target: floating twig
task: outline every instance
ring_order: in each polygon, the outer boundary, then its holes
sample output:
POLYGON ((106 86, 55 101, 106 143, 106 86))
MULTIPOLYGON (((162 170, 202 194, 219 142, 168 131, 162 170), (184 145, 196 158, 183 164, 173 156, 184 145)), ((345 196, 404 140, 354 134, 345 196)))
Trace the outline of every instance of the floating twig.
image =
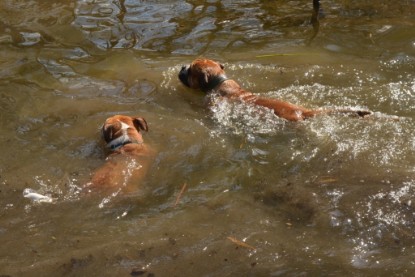
POLYGON ((180 200, 182 196, 182 195, 186 189, 187 185, 185 182, 182 187, 180 192, 179 193, 173 206, 174 207, 176 207, 180 200))
POLYGON ((265 58, 277 56, 296 56, 309 55, 313 55, 313 53, 276 53, 272 54, 266 54, 254 56, 257 58, 265 58))

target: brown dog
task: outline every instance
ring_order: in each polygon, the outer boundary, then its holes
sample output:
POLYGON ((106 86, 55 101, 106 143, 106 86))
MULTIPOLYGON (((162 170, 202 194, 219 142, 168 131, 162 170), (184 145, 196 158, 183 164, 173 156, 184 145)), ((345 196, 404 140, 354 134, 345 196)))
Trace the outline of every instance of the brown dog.
POLYGON ((112 152, 107 158, 106 163, 95 172, 90 183, 88 184, 88 188, 101 188, 105 189, 112 188, 120 188, 125 187, 132 189, 132 185, 137 185, 145 175, 149 167, 154 156, 153 150, 144 144, 140 130, 148 131, 148 125, 144 118, 140 117, 133 117, 121 115, 116 115, 107 119, 101 128, 103 138, 107 144, 107 148, 112 152))
POLYGON ((245 102, 263 106, 272 110, 279 117, 292 121, 297 121, 302 120, 322 114, 344 113, 353 114, 363 117, 372 113, 369 111, 357 111, 349 109, 327 110, 320 109, 316 110, 309 109, 280 100, 262 97, 255 95, 252 93, 244 90, 233 80, 226 77, 224 70, 224 66, 214 61, 206 59, 197 59, 192 62, 190 66, 183 66, 179 74, 179 78, 182 83, 187 86, 194 89, 199 89, 208 94, 211 93, 216 93, 224 98, 241 100, 245 102))

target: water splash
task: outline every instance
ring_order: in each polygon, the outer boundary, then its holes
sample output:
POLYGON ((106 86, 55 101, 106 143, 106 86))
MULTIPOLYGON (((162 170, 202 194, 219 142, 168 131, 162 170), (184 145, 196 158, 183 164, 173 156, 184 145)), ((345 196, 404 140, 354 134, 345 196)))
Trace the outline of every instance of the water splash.
POLYGON ((273 134, 281 130, 287 122, 275 116, 272 110, 266 108, 245 103, 237 101, 227 101, 217 97, 218 96, 211 96, 210 102, 211 104, 210 109, 212 113, 213 120, 222 128, 224 132, 231 132, 236 135, 245 134, 273 134))
POLYGON ((112 193, 108 196, 103 198, 99 204, 98 205, 99 208, 101 209, 105 207, 106 205, 110 203, 112 199, 116 198, 121 191, 123 189, 119 188, 114 192, 112 193))
MULTIPOLYGON (((415 193, 415 181, 410 181, 408 182, 404 182, 401 187, 394 188, 387 192, 380 192, 376 194, 369 197, 369 201, 367 205, 367 215, 369 215, 378 221, 386 225, 391 226, 405 226, 411 222, 412 218, 407 216, 406 213, 402 213, 402 209, 412 208, 412 197, 415 193), (391 203, 386 206, 388 208, 392 205, 396 207, 396 209, 383 209, 377 207, 382 207, 384 202, 388 202, 391 203)), ((415 215, 415 212, 412 214, 415 215)))
POLYGON ((350 160, 364 160, 375 166, 393 167, 399 165, 405 168, 410 168, 410 164, 402 164, 403 159, 407 161, 413 159, 415 152, 413 145, 413 137, 409 134, 413 128, 413 121, 404 119, 396 121, 388 117, 378 116, 376 114, 367 120, 348 119, 341 117, 328 117, 311 121, 308 126, 310 131, 316 135, 319 140, 328 141, 334 145, 335 149, 333 156, 346 157, 348 156, 350 160))
POLYGON ((126 168, 122 171, 123 179, 121 183, 116 185, 119 186, 109 195, 103 198, 99 204, 98 203, 98 207, 101 209, 105 207, 107 205, 121 193, 123 189, 124 188, 132 184, 129 184, 131 178, 134 172, 134 171, 142 169, 142 165, 138 163, 136 159, 134 158, 129 158, 126 164, 126 168))
POLYGON ((340 227, 345 234, 350 238, 350 242, 353 244, 350 255, 350 264, 357 268, 371 268, 379 266, 385 262, 389 256, 383 249, 387 246, 404 250, 405 245, 412 245, 415 238, 413 234, 415 211, 413 207, 413 195, 415 195, 415 180, 403 182, 399 184, 392 184, 388 181, 383 182, 391 188, 386 188, 367 196, 362 194, 361 200, 354 203, 348 203, 347 195, 339 194, 335 191, 327 193, 329 197, 334 197, 332 201, 337 206, 334 211, 330 213, 333 227, 340 227))
POLYGON ((178 69, 179 69, 181 65, 178 65, 177 63, 177 65, 170 67, 165 71, 164 70, 162 74, 164 78, 162 82, 160 85, 161 87, 170 92, 171 91, 175 92, 176 90, 177 92, 177 79, 178 69))

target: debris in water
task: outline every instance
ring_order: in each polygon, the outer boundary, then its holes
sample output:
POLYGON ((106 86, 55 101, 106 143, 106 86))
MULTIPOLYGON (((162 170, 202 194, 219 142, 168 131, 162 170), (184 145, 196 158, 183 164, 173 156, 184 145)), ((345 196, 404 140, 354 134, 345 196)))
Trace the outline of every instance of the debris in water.
POLYGON ((50 203, 54 200, 50 197, 45 195, 40 194, 36 192, 33 189, 27 188, 23 190, 23 197, 28 198, 35 202, 44 203, 50 203))
MULTIPOLYGON (((147 273, 147 271, 146 270, 138 269, 132 269, 132 270, 130 274, 132 276, 141 276, 147 273)), ((146 276, 149 277, 153 277, 155 276, 154 273, 149 272, 146 276)))
POLYGON ((173 207, 176 207, 180 200, 182 195, 186 189, 187 185, 188 184, 184 183, 179 194, 178 195, 174 204, 173 207))
POLYGON ((328 178, 323 178, 318 181, 321 183, 333 183, 339 181, 335 178, 334 178, 326 177, 328 178))
POLYGON ((248 244, 233 237, 227 237, 227 239, 228 239, 232 242, 239 246, 253 250, 256 250, 256 248, 248 244))

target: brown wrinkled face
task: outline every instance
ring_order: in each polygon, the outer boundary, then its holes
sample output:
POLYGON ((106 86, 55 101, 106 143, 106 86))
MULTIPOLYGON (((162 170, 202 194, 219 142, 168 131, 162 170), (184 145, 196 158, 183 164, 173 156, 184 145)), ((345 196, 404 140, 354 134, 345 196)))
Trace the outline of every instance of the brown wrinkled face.
POLYGON ((121 137, 125 136, 129 137, 132 136, 136 139, 141 140, 140 128, 142 130, 148 131, 148 127, 146 122, 144 118, 140 117, 133 117, 121 115, 116 115, 106 119, 106 120, 102 127, 102 134, 105 142, 109 143, 114 140, 121 137))
POLYGON ((225 74, 223 65, 214 61, 207 59, 195 59, 190 66, 183 66, 180 71, 178 76, 181 82, 185 85, 191 88, 196 89, 200 89, 205 90, 208 86, 209 82, 214 78, 225 74))

